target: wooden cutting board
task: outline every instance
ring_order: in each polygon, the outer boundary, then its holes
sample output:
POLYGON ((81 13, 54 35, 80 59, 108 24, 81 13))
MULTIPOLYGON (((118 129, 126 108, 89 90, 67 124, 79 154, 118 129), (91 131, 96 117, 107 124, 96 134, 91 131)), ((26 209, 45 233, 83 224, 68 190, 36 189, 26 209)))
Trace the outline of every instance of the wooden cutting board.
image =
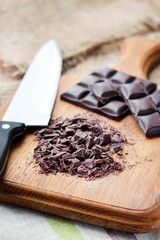
MULTIPOLYGON (((160 138, 151 139, 147 139, 144 135, 131 115, 117 123, 104 117, 103 119, 114 126, 125 134, 127 138, 134 145, 126 145, 124 150, 128 152, 126 159, 126 169, 121 173, 117 175, 113 174, 103 178, 97 179, 94 181, 89 181, 62 173, 56 175, 50 174, 48 176, 39 174, 39 167, 35 165, 33 158, 33 151, 37 143, 33 134, 33 129, 28 129, 24 137, 13 144, 4 177, 0 181, 0 201, 6 202, 65 217, 95 224, 125 231, 142 233, 152 231, 160 226, 160 138)), ((138 37, 132 37, 124 42, 122 49, 122 61, 114 68, 145 79, 149 70, 160 60, 160 44, 153 41, 138 37)), ((87 111, 76 106, 60 100, 60 95, 83 77, 78 76, 70 77, 61 77, 61 79, 58 96, 53 113, 54 118, 59 116, 66 117, 72 116, 79 113, 87 111)), ((0 117, 2 118, 7 106, 0 110, 0 117)))

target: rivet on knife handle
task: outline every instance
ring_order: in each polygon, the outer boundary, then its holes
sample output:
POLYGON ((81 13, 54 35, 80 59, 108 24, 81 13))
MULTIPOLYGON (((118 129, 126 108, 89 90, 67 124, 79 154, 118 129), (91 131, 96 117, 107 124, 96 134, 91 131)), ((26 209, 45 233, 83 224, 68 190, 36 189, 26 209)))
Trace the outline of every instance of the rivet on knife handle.
POLYGON ((18 136, 22 134, 24 134, 23 133, 25 129, 25 124, 23 123, 13 122, 5 121, 1 121, 0 124, 0 176, 2 176, 3 172, 4 169, 6 164, 9 153, 10 147, 13 139, 18 136))

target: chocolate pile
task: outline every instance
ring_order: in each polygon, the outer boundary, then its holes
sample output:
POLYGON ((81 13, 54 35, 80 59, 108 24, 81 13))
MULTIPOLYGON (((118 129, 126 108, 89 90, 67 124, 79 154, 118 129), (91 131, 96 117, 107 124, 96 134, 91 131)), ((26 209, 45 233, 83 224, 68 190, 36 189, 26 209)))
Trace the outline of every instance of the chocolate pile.
POLYGON ((153 137, 160 136, 160 91, 156 90, 156 84, 147 80, 144 80, 107 67, 106 66, 102 66, 75 85, 67 91, 61 95, 61 99, 108 117, 115 120, 119 120, 124 117, 129 113, 132 113, 141 128, 147 137, 153 137))
POLYGON ((113 157, 116 155, 122 156, 123 145, 126 141, 125 137, 118 131, 112 127, 102 127, 98 119, 95 119, 90 116, 86 115, 78 115, 71 118, 51 120, 49 126, 35 132, 38 142, 38 146, 34 150, 34 157, 41 168, 41 173, 49 173, 51 172, 55 174, 58 172, 66 172, 70 174, 74 174, 80 177, 84 177, 88 180, 94 179, 98 177, 105 176, 113 172, 120 172, 123 170, 123 166, 118 162, 115 161, 113 157))

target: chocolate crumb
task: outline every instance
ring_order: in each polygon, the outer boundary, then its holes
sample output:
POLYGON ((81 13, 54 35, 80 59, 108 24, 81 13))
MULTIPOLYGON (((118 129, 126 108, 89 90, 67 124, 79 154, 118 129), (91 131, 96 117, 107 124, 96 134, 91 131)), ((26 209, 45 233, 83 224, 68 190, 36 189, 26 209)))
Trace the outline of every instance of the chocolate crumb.
POLYGON ((93 118, 89 115, 84 114, 80 114, 71 118, 61 119, 62 118, 55 119, 51 119, 49 124, 47 128, 43 128, 35 132, 36 138, 38 142, 38 146, 34 150, 34 155, 35 161, 41 168, 40 172, 46 174, 51 173, 56 174, 59 172, 65 172, 79 177, 83 177, 87 180, 90 180, 106 176, 111 173, 116 172, 120 172, 125 168, 121 163, 114 160, 114 154, 124 157, 122 153, 123 146, 126 142, 126 139, 121 132, 112 127, 108 126, 102 127, 100 120, 93 118))
POLYGON ((115 152, 116 153, 122 150, 122 143, 115 143, 113 144, 112 145, 112 146, 115 152))

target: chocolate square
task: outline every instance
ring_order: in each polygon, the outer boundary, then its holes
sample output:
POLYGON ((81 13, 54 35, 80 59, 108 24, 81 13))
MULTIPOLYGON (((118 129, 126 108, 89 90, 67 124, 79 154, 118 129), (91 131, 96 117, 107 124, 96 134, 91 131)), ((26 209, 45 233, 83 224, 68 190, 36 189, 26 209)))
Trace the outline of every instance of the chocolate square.
POLYGON ((148 95, 147 91, 146 90, 141 82, 135 82, 128 84, 124 84, 120 86, 120 90, 122 95, 126 100, 131 99, 135 99, 144 97, 148 95))
POLYGON ((149 115, 143 116, 138 116, 137 119, 139 124, 143 131, 146 135, 147 137, 151 137, 160 136, 160 114, 157 112, 154 113, 149 115))
POLYGON ((98 100, 99 101, 103 104, 104 104, 110 99, 115 97, 119 95, 119 94, 118 90, 117 85, 113 84, 109 82, 105 81, 106 82, 101 82, 94 84, 90 85, 89 87, 92 92, 94 95, 98 100))
POLYGON ((136 116, 140 116, 147 115, 151 114, 157 111, 156 107, 155 106, 152 101, 150 96, 148 96, 143 98, 130 100, 128 102, 133 114, 136 116))

